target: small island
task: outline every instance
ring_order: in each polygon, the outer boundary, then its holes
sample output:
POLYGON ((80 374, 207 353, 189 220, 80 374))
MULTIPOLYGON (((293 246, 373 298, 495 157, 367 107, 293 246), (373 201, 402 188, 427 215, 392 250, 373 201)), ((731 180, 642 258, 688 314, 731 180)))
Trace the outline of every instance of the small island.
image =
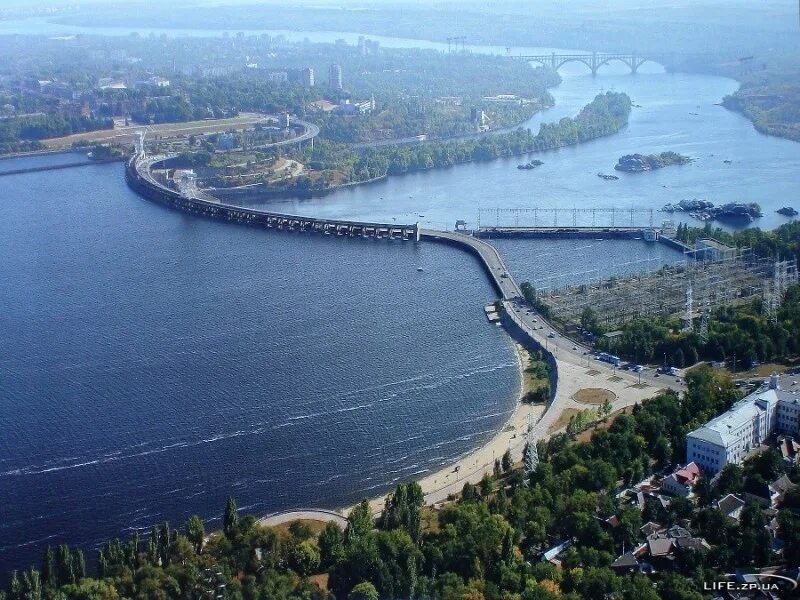
POLYGON ((692 217, 704 221, 712 221, 712 220, 750 223, 763 215, 760 206, 756 203, 733 202, 718 206, 707 200, 694 199, 690 200, 682 200, 675 204, 667 204, 661 210, 665 212, 686 212, 692 217))
POLYGON ((530 170, 535 168, 544 164, 543 161, 536 159, 538 160, 533 160, 527 163, 518 165, 517 168, 521 170, 530 170))
POLYGON ((669 151, 658 154, 645 155, 637 153, 629 155, 625 155, 619 158, 614 170, 629 172, 643 172, 658 169, 672 165, 679 165, 686 164, 692 161, 690 157, 669 151))
POLYGON ((785 206, 779 209, 776 212, 781 215, 789 217, 793 217, 798 215, 798 211, 792 207, 785 206))

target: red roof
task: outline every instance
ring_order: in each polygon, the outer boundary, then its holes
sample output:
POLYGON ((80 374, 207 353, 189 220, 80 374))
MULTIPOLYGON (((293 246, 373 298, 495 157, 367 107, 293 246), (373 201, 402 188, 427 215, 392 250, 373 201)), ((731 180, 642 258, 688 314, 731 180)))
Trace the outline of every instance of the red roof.
POLYGON ((700 473, 700 467, 692 461, 683 468, 676 471, 675 474, 677 479, 683 484, 694 484, 700 473))

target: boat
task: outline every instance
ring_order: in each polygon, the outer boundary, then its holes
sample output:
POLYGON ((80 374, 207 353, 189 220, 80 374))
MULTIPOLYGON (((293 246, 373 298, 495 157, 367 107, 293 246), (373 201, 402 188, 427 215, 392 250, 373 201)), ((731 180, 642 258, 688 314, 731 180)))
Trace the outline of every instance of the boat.
POLYGON ((723 161, 725 164, 731 164, 732 162, 732 160, 727 159, 723 161))
POLYGON ((423 268, 421 267, 417 267, 417 271, 420 272, 424 271, 423 270, 423 268))

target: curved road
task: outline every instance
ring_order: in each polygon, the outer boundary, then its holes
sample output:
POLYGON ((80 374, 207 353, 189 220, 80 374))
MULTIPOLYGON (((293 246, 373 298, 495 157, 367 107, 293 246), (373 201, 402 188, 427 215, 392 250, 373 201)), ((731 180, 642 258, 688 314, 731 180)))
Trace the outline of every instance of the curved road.
POLYGON ((612 365, 591 359, 591 349, 578 342, 555 334, 555 328, 540 314, 534 311, 523 297, 520 288, 506 267, 497 249, 487 242, 463 233, 421 229, 420 238, 447 242, 467 248, 477 255, 501 296, 506 313, 522 331, 553 355, 557 363, 564 362, 602 372, 608 371, 632 385, 647 384, 657 389, 666 387, 676 390, 684 390, 685 386, 676 382, 675 378, 667 377, 654 377, 651 371, 640 375, 627 371, 615 369, 612 365))

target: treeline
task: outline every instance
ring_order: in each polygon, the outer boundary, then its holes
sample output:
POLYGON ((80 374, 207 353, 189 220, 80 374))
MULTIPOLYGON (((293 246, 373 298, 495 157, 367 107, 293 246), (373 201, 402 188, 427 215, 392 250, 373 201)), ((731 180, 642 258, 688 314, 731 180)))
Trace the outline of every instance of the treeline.
MULTIPOLYGON (((231 497, 225 507, 221 530, 207 535, 202 520, 193 516, 180 531, 166 523, 154 528, 147 540, 110 541, 99 551, 97 576, 86 576, 79 553, 63 545, 56 553, 46 548, 41 567, 13 574, 3 600, 83 600, 223 598, 229 600, 299 599, 310 600, 368 600, 419 599, 444 600, 538 600, 614 598, 644 600, 701 600, 702 581, 714 581, 734 568, 763 567, 776 560, 764 525, 767 517, 758 504, 747 505, 737 525, 707 504, 727 491, 736 491, 786 472, 796 482, 799 469, 787 467, 774 452, 757 456, 740 469, 729 468, 713 487, 705 478, 698 484, 699 504, 675 497, 667 508, 650 499, 642 510, 618 499, 619 486, 631 484, 675 461, 682 461, 686 433, 728 408, 739 397, 730 379, 703 367, 686 376, 690 388, 681 396, 667 391, 617 417, 585 443, 576 443, 566 433, 538 443, 539 465, 530 476, 513 466, 508 452, 477 485, 466 483, 458 500, 437 511, 425 506, 421 488, 414 482, 398 486, 375 521, 366 500, 351 510, 345 530, 330 522, 315 534, 306 522, 293 523, 287 531, 262 526, 251 516, 240 517, 231 497), (681 551, 672 569, 651 574, 618 575, 609 566, 619 554, 644 542, 640 527, 647 521, 682 526, 711 543, 712 548, 681 551), (560 568, 541 559, 543 551, 567 539, 572 546, 559 556, 560 568), (616 526, 606 524, 614 516, 616 526)), ((787 565, 800 561, 800 517, 785 508, 777 514, 787 565)), ((800 501, 796 493, 786 500, 790 506, 800 501)))
POLYGON ((610 339, 601 337, 596 339, 596 346, 600 349, 623 355, 639 362, 653 362, 660 363, 663 359, 671 365, 679 367, 689 366, 701 360, 728 361, 733 368, 749 368, 757 362, 773 361, 800 354, 800 286, 794 286, 787 291, 777 314, 776 322, 772 322, 765 314, 760 299, 741 306, 727 306, 716 309, 710 314, 707 340, 703 341, 696 331, 683 331, 681 322, 656 319, 636 319, 622 326, 622 335, 610 339), (736 364, 731 364, 735 356, 736 364))
POLYGON ((165 123, 218 118, 228 118, 236 116, 242 111, 277 113, 285 111, 295 114, 303 114, 308 102, 321 98, 321 91, 316 88, 307 89, 298 83, 278 85, 267 80, 263 73, 240 72, 226 75, 192 78, 177 75, 167 91, 146 86, 136 89, 109 90, 104 93, 104 101, 98 112, 111 114, 113 106, 124 103, 130 106, 131 117, 138 123, 165 123))
POLYGON ((711 238, 728 245, 740 248, 751 248, 757 256, 781 259, 800 258, 800 220, 781 225, 775 230, 763 230, 759 228, 752 228, 731 232, 722 229, 718 227, 714 228, 708 221, 703 228, 691 227, 685 224, 680 224, 676 233, 676 238, 691 245, 699 238, 711 238))
POLYGON ((474 161, 483 161, 572 145, 616 132, 626 125, 631 108, 630 98, 623 93, 607 92, 599 95, 574 118, 563 118, 557 123, 541 125, 539 133, 535 135, 527 129, 518 129, 512 132, 464 140, 433 142, 414 145, 365 149, 357 154, 345 147, 329 144, 316 147, 310 158, 313 166, 326 169, 348 169, 350 181, 363 181, 379 177, 435 168, 441 168, 474 161))
POLYGON ((800 89, 795 80, 791 82, 769 77, 764 82, 747 82, 738 90, 734 94, 726 96, 723 100, 723 105, 727 108, 741 113, 751 121, 759 132, 790 139, 800 141, 800 89))
POLYGON ((98 119, 80 115, 61 113, 52 113, 40 115, 6 119, 0 122, 0 146, 5 145, 12 146, 16 144, 23 145, 28 142, 97 130, 113 128, 113 121, 109 119, 98 119))

